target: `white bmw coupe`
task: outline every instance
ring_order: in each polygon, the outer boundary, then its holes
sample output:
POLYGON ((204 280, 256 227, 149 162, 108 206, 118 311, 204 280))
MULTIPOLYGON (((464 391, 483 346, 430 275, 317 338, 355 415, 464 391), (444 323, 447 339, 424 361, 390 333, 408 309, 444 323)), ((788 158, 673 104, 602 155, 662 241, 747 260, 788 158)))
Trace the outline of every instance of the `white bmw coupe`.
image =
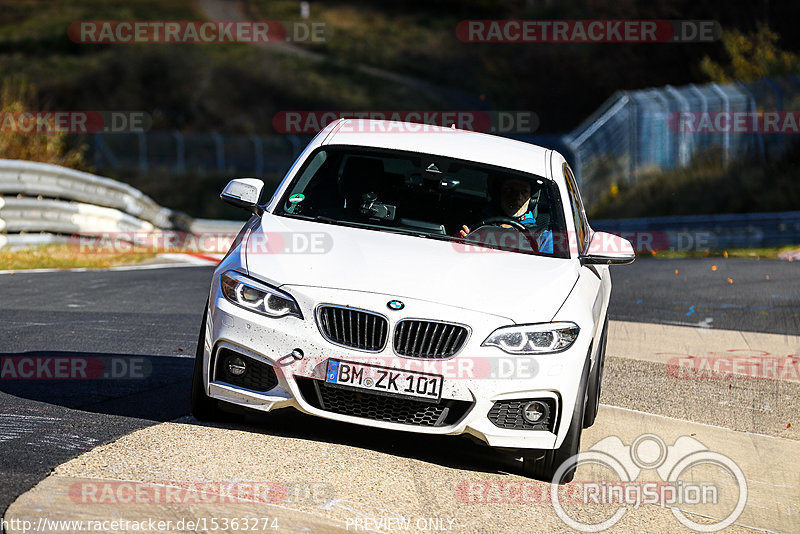
POLYGON ((242 407, 264 411, 290 407, 311 415, 360 425, 418 433, 470 436, 522 459, 526 476, 563 483, 572 479, 575 470, 558 468, 578 452, 582 429, 592 425, 597 413, 603 372, 611 282, 608 265, 631 263, 635 255, 628 240, 593 230, 588 224, 575 178, 564 158, 553 150, 505 138, 453 129, 394 122, 342 119, 328 125, 304 150, 269 200, 260 204, 264 182, 250 178, 231 180, 220 197, 253 213, 214 273, 198 345, 192 389, 192 412, 200 420, 217 419, 242 407))

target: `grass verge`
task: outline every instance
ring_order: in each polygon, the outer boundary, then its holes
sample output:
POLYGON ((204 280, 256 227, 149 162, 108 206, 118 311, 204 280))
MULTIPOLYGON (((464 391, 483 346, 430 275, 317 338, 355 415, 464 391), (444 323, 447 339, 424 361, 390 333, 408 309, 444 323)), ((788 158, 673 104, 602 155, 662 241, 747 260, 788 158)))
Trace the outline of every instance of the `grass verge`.
POLYGON ((88 268, 99 269, 125 265, 137 264, 155 258, 156 254, 152 253, 143 253, 85 252, 74 246, 63 244, 46 245, 16 250, 0 250, 0 270, 21 270, 45 268, 63 269, 78 268, 88 268))
POLYGON ((663 258, 667 259, 678 258, 702 258, 709 257, 732 258, 773 259, 779 259, 780 254, 787 252, 792 252, 800 250, 800 245, 790 245, 792 246, 757 248, 727 249, 712 250, 710 249, 702 250, 678 251, 665 250, 656 252, 652 254, 637 254, 637 259, 642 258, 663 258))

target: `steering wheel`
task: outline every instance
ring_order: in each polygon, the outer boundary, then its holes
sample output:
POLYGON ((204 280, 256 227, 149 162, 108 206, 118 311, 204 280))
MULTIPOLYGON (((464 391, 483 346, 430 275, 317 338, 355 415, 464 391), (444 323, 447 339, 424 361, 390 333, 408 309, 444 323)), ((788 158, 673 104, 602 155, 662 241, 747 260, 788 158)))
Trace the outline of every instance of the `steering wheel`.
POLYGON ((526 232, 527 228, 518 221, 508 217, 502 216, 496 216, 483 219, 477 224, 476 229, 469 233, 472 233, 479 230, 485 226, 495 226, 504 224, 509 226, 520 232, 526 232))

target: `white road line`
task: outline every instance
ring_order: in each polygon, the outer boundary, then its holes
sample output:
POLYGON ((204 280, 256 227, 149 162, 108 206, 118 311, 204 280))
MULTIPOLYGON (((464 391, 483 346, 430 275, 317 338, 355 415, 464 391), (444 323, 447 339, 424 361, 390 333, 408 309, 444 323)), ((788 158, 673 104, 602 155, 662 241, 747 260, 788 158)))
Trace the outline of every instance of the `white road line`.
POLYGON ((18 439, 43 429, 45 425, 52 424, 60 419, 48 417, 12 414, 0 414, 0 443, 18 439))
POLYGON ((663 419, 685 423, 689 423, 701 426, 733 432, 738 432, 749 435, 777 440, 786 441, 793 443, 800 443, 799 441, 781 437, 767 435, 749 431, 741 431, 726 427, 704 423, 657 414, 608 404, 600 403, 600 406, 621 410, 663 419))
POLYGON ((35 274, 42 273, 67 272, 96 272, 119 271, 130 271, 158 269, 173 268, 198 267, 203 265, 188 263, 164 263, 162 264, 132 265, 128 266, 121 266, 106 268, 100 268, 96 269, 92 268, 53 269, 29 269, 7 270, 0 270, 0 275, 5 274, 27 274, 31 273, 35 274))

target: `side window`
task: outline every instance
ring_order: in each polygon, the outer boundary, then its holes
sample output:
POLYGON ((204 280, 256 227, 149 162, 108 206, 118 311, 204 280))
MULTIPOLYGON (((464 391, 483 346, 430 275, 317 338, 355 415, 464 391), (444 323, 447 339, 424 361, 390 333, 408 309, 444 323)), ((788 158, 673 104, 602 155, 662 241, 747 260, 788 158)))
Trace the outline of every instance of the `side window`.
POLYGON ((576 232, 576 236, 579 252, 583 253, 588 245, 588 224, 575 178, 569 166, 564 162, 563 171, 565 176, 576 232))

